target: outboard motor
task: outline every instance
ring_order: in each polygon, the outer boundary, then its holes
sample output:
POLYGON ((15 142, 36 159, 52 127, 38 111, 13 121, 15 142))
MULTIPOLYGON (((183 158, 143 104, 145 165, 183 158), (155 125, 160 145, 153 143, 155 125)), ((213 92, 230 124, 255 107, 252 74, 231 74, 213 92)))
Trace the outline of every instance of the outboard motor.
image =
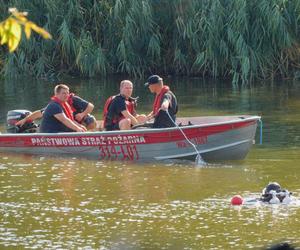
POLYGON ((10 133, 33 133, 37 132, 38 125, 33 122, 28 120, 23 126, 17 126, 16 123, 24 118, 30 114, 31 114, 31 112, 27 110, 12 110, 7 112, 7 132, 10 133))

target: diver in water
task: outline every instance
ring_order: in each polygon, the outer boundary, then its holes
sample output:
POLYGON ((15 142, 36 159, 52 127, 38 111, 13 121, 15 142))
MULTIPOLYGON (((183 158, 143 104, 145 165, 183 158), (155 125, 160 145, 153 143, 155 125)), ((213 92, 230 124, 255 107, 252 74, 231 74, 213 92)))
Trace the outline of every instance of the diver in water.
POLYGON ((291 194, 293 194, 286 189, 282 189, 280 185, 276 182, 271 182, 263 189, 262 194, 259 200, 263 202, 264 202, 272 204, 278 204, 280 203, 287 204, 291 202, 291 194))

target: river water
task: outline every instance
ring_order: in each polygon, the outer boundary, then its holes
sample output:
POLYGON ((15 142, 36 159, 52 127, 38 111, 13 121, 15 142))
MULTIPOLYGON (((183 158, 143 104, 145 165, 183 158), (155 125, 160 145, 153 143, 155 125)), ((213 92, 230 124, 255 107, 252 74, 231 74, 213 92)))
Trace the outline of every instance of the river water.
MULTIPOLYGON (((0 249, 132 249, 263 249, 272 244, 285 241, 300 247, 300 159, 300 82, 293 81, 275 82, 259 82, 251 86, 233 86, 229 83, 180 78, 182 79, 166 79, 176 94, 180 103, 180 116, 243 114, 261 115, 263 120, 263 145, 255 144, 245 160, 212 165, 205 168, 199 168, 188 162, 155 162, 144 164, 140 163, 93 161, 82 159, 32 156, 0 153, 0 249), (269 181, 277 181, 285 188, 293 192, 294 202, 289 205, 268 205, 251 202, 246 205, 235 207, 230 205, 230 198, 236 194, 242 195, 246 200, 259 197, 261 190, 269 181)), ((0 120, 4 131, 6 114, 8 110, 23 108, 33 110, 46 106, 55 84, 49 82, 20 79, 20 80, 0 82, 0 120)), ((117 92, 120 77, 89 80, 66 79, 72 91, 95 104, 95 115, 99 118, 106 98, 117 92)), ((135 95, 141 96, 138 108, 141 112, 149 112, 153 97, 142 87, 143 81, 136 81, 135 95)), ((259 143, 259 131, 255 141, 259 143)))

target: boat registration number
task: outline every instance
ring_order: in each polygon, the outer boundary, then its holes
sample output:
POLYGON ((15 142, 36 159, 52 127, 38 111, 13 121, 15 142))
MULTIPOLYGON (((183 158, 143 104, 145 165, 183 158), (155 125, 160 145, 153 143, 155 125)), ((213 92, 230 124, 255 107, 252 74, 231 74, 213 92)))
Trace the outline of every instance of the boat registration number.
POLYGON ((118 160, 137 160, 139 159, 139 155, 136 145, 104 145, 99 147, 99 151, 100 151, 99 155, 99 159, 118 160))

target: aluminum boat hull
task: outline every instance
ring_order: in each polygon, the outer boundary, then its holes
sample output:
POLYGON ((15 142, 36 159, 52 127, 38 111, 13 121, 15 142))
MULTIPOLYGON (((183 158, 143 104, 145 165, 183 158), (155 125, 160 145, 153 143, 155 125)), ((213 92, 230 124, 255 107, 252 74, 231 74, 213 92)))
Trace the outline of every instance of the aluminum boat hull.
MULTIPOLYGON (((39 155, 70 156, 91 158, 97 160, 114 160, 147 161, 171 159, 195 159, 197 154, 192 146, 187 142, 182 133, 177 127, 160 129, 142 128, 124 131, 109 131, 77 133, 59 133, 53 134, 49 133, 7 134, 0 134, 0 152, 13 152, 39 155)), ((182 125, 181 129, 191 142, 195 144, 203 159, 208 162, 230 160, 237 160, 244 159, 249 151, 254 140, 259 116, 226 116, 194 117, 178 118, 177 123, 182 125)))

